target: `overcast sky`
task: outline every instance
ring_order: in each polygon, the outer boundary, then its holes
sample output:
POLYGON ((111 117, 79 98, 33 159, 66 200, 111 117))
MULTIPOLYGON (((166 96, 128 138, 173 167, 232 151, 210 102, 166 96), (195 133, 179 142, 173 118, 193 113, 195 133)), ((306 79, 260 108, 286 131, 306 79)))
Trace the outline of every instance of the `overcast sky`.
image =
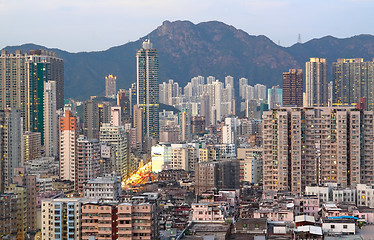
POLYGON ((87 51, 98 51, 139 39, 161 25, 163 21, 188 20, 197 23, 205 21, 218 20, 243 30, 252 35, 265 35, 276 43, 280 42, 281 46, 289 46, 297 42, 300 33, 302 42, 329 35, 341 38, 361 34, 373 34, 374 28, 374 0, 0 0, 0 48, 10 45, 17 45, 27 43, 33 43, 52 48, 58 48, 72 52, 87 51))

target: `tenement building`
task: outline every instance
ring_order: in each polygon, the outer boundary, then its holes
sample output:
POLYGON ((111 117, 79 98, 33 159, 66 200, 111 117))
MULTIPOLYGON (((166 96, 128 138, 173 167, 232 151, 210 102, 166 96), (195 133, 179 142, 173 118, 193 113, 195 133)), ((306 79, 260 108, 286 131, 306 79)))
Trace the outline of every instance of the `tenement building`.
POLYGON ((288 190, 296 194, 302 194, 307 186, 315 184, 336 183, 343 187, 354 186, 361 183, 368 184, 374 184, 373 173, 373 111, 367 111, 356 109, 352 107, 338 107, 294 108, 288 107, 264 112, 263 117, 263 178, 264 190, 288 190))

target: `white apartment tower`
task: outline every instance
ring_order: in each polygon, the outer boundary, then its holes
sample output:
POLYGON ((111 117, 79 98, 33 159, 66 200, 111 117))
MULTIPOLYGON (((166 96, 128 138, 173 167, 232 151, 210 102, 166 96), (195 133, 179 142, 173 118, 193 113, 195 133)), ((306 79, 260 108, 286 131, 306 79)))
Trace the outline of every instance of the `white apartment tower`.
POLYGON ((65 110, 64 116, 59 119, 59 149, 60 149, 59 153, 60 157, 59 156, 60 162, 60 180, 69 180, 75 182, 76 178, 76 166, 75 155, 76 149, 77 127, 77 117, 73 115, 71 111, 65 110))
POLYGON ((57 126, 58 126, 57 122, 56 101, 56 81, 48 81, 44 83, 44 141, 45 153, 47 157, 57 157, 58 151, 58 131, 57 126))

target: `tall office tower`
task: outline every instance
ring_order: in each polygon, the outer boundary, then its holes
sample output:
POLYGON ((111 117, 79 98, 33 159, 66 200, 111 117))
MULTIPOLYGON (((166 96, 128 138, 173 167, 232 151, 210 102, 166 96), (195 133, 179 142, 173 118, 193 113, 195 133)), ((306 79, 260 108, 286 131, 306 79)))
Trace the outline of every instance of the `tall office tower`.
POLYGON ((89 100, 83 103, 83 134, 89 139, 94 139, 92 138, 98 139, 99 135, 100 122, 99 121, 99 108, 97 103, 92 100, 89 100))
POLYGON ((11 184, 13 179, 14 173, 14 168, 21 167, 23 158, 22 154, 23 132, 23 124, 21 116, 19 110, 8 108, 4 110, 0 110, 0 163, 0 192, 4 192, 5 188, 11 184))
POLYGON ((119 126, 123 125, 121 123, 121 107, 117 106, 113 107, 111 107, 111 124, 114 126, 119 126))
POLYGON ((64 103, 64 78, 63 63, 62 59, 57 58, 54 52, 43 50, 31 50, 29 54, 24 54, 18 49, 15 54, 10 54, 6 51, 2 49, 0 57, 0 81, 1 85, 0 94, 0 110, 9 107, 15 108, 20 110, 21 116, 24 120, 24 131, 42 132, 41 141, 44 142, 43 129, 44 124, 43 117, 43 105, 44 82, 49 81, 56 81, 56 105, 57 109, 62 108, 64 103))
POLYGON ((147 149, 150 149, 150 144, 151 139, 157 140, 159 137, 159 116, 158 112, 159 104, 159 87, 158 78, 159 70, 158 55, 156 49, 152 48, 152 43, 148 40, 143 42, 142 48, 138 51, 136 56, 137 60, 137 102, 138 108, 142 108, 143 130, 143 134, 146 140, 147 145, 147 149))
POLYGON ((41 207, 42 216, 41 227, 42 240, 47 240, 51 239, 60 240, 67 239, 65 240, 83 239, 81 234, 82 228, 81 226, 82 222, 81 220, 82 216, 82 204, 88 201, 80 198, 47 198, 42 200, 41 207))
POLYGON ((125 121, 123 122, 126 123, 131 123, 132 115, 132 113, 130 113, 131 109, 130 104, 129 91, 124 89, 120 89, 117 95, 117 106, 120 106, 121 110, 121 120, 125 121))
POLYGON ((353 187, 360 183, 370 184, 374 181, 373 176, 374 172, 370 166, 373 159, 373 145, 366 142, 373 142, 373 112, 349 108, 338 107, 334 108, 324 107, 314 108, 284 108, 263 112, 263 146, 264 150, 263 163, 263 176, 264 190, 289 190, 296 194, 302 194, 306 187, 314 184, 321 185, 327 183, 336 183, 343 187, 349 186, 353 187))
POLYGON ((184 142, 188 142, 191 141, 192 138, 191 133, 191 115, 188 110, 189 109, 182 109, 181 112, 178 113, 178 123, 180 127, 180 141, 184 142))
POLYGON ((26 168, 23 167, 19 168, 15 168, 14 171, 13 183, 17 184, 17 186, 25 187, 26 191, 26 197, 27 219, 27 232, 34 231, 37 229, 36 202, 36 195, 37 191, 35 185, 36 187, 36 175, 30 175, 26 173, 26 168))
POLYGON ((282 107, 282 87, 281 89, 279 85, 275 86, 274 86, 270 89, 268 89, 268 101, 269 109, 272 109, 282 107))
MULTIPOLYGON (((77 169, 75 157, 76 149, 77 127, 77 117, 73 115, 71 111, 67 110, 64 112, 64 116, 59 119, 59 147, 60 171, 59 175, 61 180, 69 180, 75 182, 76 178, 76 167, 77 169)), ((77 186, 74 187, 77 188, 77 186)))
POLYGON ((236 118, 225 118, 225 124, 222 128, 222 142, 225 144, 236 144, 237 137, 238 133, 238 119, 236 118))
POLYGON ((115 171, 117 175, 123 178, 128 177, 130 173, 129 170, 130 163, 129 162, 129 155, 128 136, 123 126, 112 126, 109 124, 103 124, 100 128, 100 143, 110 143, 112 147, 114 152, 113 157, 114 157, 113 161, 115 166, 115 171))
POLYGON ((290 69, 289 72, 284 72, 283 75, 283 106, 293 106, 302 107, 303 105, 303 74, 301 69, 290 69))
POLYGON ((267 93, 267 89, 265 85, 260 84, 256 84, 254 87, 254 98, 257 99, 262 100, 266 100, 267 93))
POLYGON ((358 58, 354 59, 338 59, 337 62, 333 63, 333 105, 339 105, 347 106, 354 105, 359 102, 362 97, 366 98, 367 103, 366 104, 368 110, 374 110, 374 62, 364 62, 362 58, 358 58))
POLYGON ((98 177, 100 169, 100 154, 101 156, 99 140, 95 139, 88 139, 82 136, 77 139, 76 144, 76 175, 75 186, 77 186, 76 190, 83 191, 84 184, 86 184, 88 180, 98 177))
POLYGON ((306 85, 306 107, 328 107, 328 84, 327 73, 328 71, 327 66, 327 62, 325 58, 310 58, 310 61, 306 63, 305 79, 306 85))
POLYGON ((109 75, 105 77, 106 87, 106 95, 104 95, 108 98, 115 98, 116 94, 117 94, 116 85, 116 78, 118 77, 111 75, 109 75))
POLYGON ((27 162, 27 161, 35 159, 41 156, 41 148, 42 150, 41 143, 41 134, 38 132, 25 132, 23 135, 23 162, 27 162))
POLYGON ((246 99, 245 98, 246 87, 248 86, 248 79, 244 78, 240 78, 239 81, 239 94, 242 99, 246 99))
POLYGON ((49 82, 44 82, 44 139, 45 155, 48 157, 57 157, 58 153, 58 137, 56 105, 56 82, 52 81, 47 81, 49 82))

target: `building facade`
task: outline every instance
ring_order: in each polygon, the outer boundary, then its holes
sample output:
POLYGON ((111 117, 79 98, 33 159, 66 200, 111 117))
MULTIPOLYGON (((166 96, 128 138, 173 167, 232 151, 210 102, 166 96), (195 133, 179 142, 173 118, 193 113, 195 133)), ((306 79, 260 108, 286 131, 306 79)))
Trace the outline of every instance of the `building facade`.
POLYGON ((310 58, 310 62, 306 62, 306 69, 305 73, 306 83, 306 107, 328 107, 328 84, 327 73, 328 71, 327 66, 327 62, 325 58, 310 58))
POLYGON ((303 105, 303 73, 301 69, 290 69, 289 72, 284 72, 283 75, 283 106, 293 106, 302 107, 303 105))
POLYGON ((321 107, 319 108, 285 108, 264 112, 263 119, 263 146, 264 150, 263 161, 263 178, 264 190, 289 190, 296 194, 304 193, 306 186, 319 185, 327 183, 336 183, 343 187, 354 186, 360 183, 373 183, 373 171, 370 166, 373 159, 373 144, 366 144, 373 141, 373 112, 350 108, 338 108, 321 107))
POLYGON ((105 77, 106 87, 106 94, 105 96, 109 98, 113 98, 115 97, 117 93, 116 86, 116 78, 118 77, 111 75, 109 75, 105 77))
POLYGON ((77 117, 73 115, 71 111, 66 110, 63 117, 59 118, 59 141, 60 149, 59 153, 60 157, 59 156, 60 162, 59 175, 61 180, 69 180, 75 182, 76 178, 76 167, 77 169, 75 157, 76 150, 77 128, 77 117))
POLYGON ((158 114, 159 102, 159 85, 158 80, 159 70, 159 66, 157 50, 152 48, 152 44, 149 40, 143 41, 142 49, 139 50, 136 55, 137 61, 137 105, 139 109, 142 109, 143 135, 147 140, 153 139, 157 140, 159 137, 159 118, 158 114))

